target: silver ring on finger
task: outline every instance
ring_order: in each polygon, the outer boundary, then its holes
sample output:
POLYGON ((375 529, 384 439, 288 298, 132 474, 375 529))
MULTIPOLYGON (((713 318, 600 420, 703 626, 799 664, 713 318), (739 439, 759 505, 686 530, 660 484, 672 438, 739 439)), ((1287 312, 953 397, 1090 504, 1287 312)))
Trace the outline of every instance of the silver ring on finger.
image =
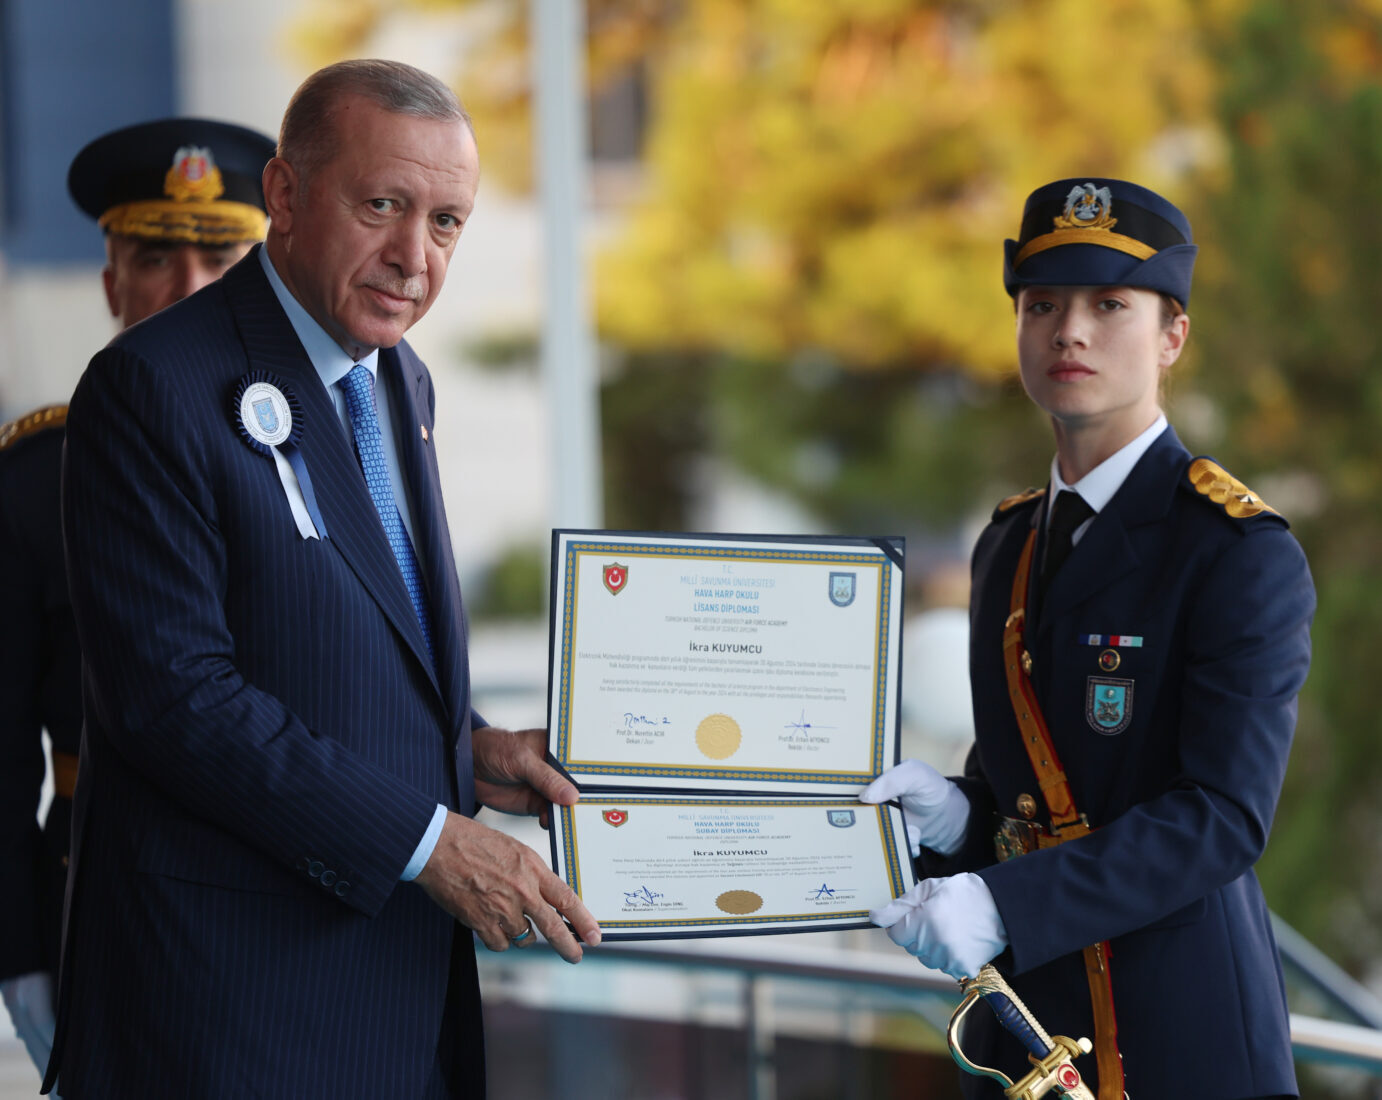
POLYGON ((525 928, 521 933, 509 937, 509 941, 512 946, 520 947, 534 941, 534 929, 530 920, 527 919, 525 928))

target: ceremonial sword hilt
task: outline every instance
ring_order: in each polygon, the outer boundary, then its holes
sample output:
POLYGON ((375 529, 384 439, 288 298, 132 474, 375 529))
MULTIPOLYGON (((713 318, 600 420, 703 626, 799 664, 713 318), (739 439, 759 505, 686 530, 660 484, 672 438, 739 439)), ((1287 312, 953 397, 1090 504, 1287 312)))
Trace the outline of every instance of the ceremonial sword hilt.
POLYGON ((994 967, 987 963, 977 977, 960 982, 965 996, 951 1018, 947 1031, 947 1041, 953 1058, 966 1072, 995 1079, 1004 1086, 1004 1095, 1012 1100, 1036 1100, 1049 1094, 1072 1097, 1078 1100, 1096 1100, 1072 1063, 1074 1058, 1090 1052, 1092 1045, 1086 1037, 1076 1040, 1048 1034, 994 967), (964 1054, 960 1041, 961 1024, 968 1013, 981 999, 990 1006, 1001 1024, 1023 1044, 1034 1068, 1016 1082, 999 1070, 977 1065, 964 1054))

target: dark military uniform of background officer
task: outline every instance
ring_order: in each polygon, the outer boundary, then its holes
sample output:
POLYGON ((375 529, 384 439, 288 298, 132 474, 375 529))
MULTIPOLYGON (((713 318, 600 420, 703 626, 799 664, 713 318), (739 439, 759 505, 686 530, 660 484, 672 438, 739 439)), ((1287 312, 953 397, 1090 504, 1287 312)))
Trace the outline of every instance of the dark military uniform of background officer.
POLYGON ((40 970, 55 973, 70 827, 70 794, 81 731, 80 657, 65 581, 58 506, 64 406, 52 406, 0 428, 0 648, 0 854, 0 875, 5 899, 0 908, 0 980, 40 970), (55 784, 66 794, 55 799, 42 832, 35 817, 45 768, 40 731, 47 728, 59 763, 73 762, 55 784))
MULTIPOLYGON (((35 1001, 47 997, 57 968, 73 794, 81 733, 80 653, 66 585, 59 508, 59 482, 66 407, 52 404, 0 427, 0 701, 0 967, 0 987, 34 1061, 46 1063, 52 1028, 30 1018, 29 1008, 51 1019, 35 1001), (55 797, 41 830, 36 818, 45 769, 41 730, 52 739, 55 797)), ((72 163, 68 182, 74 201, 106 231, 107 265, 104 276, 110 310, 124 329, 216 278, 265 233, 260 173, 275 149, 272 139, 246 128, 206 120, 168 119, 134 126, 102 136, 82 150, 72 163)))

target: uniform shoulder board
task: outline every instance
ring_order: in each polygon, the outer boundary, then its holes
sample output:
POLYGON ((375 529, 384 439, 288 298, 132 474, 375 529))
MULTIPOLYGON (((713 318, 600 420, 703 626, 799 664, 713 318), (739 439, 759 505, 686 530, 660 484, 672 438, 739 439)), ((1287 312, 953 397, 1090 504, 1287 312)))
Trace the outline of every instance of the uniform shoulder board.
POLYGON ((62 403, 43 407, 15 420, 0 426, 0 451, 28 437, 50 428, 61 427, 65 424, 67 406, 62 403))
POLYGON ((1193 460, 1187 469, 1187 478, 1195 491, 1222 508, 1227 515, 1236 519, 1245 519, 1265 513, 1280 516, 1279 512, 1267 504, 1243 483, 1235 478, 1222 467, 1208 458, 1201 457, 1193 460))
POLYGON ((1045 495, 1045 489, 1039 488, 1029 488, 1023 491, 1004 498, 995 508, 992 519, 996 521, 1011 513, 1019 506, 1045 495))

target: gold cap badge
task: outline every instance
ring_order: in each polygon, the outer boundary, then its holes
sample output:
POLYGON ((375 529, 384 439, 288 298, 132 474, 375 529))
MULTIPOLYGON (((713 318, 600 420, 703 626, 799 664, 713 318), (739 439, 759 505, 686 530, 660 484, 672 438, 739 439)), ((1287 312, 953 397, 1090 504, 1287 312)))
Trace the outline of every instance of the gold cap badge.
POLYGON ((167 197, 176 201, 192 201, 211 202, 220 197, 225 189, 220 171, 209 148, 197 146, 182 146, 175 151, 172 165, 164 177, 164 192, 167 197))
POLYGON ((1117 224, 1117 219, 1112 216, 1112 193, 1108 186, 1096 188, 1091 182, 1073 187, 1067 197, 1062 215, 1053 219, 1054 228, 1066 228, 1110 230, 1117 224))

